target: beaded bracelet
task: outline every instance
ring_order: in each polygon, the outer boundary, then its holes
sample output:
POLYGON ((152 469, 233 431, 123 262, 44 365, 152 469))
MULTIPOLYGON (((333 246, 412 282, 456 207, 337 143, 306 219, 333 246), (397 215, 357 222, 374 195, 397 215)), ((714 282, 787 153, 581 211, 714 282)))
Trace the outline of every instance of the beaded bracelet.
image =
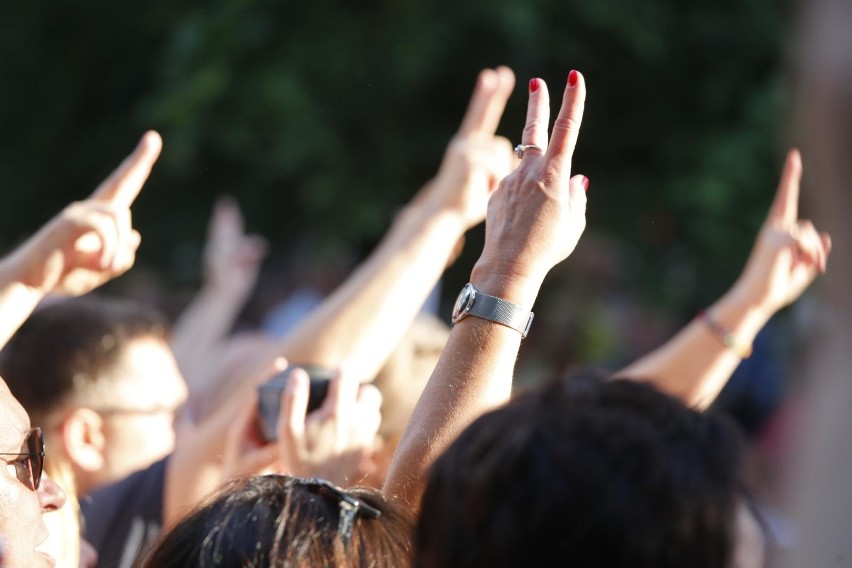
POLYGON ((746 359, 750 357, 753 349, 751 344, 744 344, 738 341, 734 334, 720 324, 704 311, 698 314, 697 318, 705 323, 708 328, 721 342, 724 346, 731 350, 742 359, 746 359))

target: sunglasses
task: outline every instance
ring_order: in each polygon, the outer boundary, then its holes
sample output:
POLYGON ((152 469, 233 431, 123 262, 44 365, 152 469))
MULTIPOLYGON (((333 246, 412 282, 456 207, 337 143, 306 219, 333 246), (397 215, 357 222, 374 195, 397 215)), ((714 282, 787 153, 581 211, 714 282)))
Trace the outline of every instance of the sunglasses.
POLYGON ((20 453, 0 453, 0 456, 13 456, 18 459, 8 460, 3 459, 6 463, 15 466, 18 479, 24 484, 34 491, 38 490, 40 484, 44 466, 45 450, 44 434, 41 428, 33 428, 28 433, 25 439, 20 453))
POLYGON ((351 540, 356 517, 359 516, 370 519, 381 517, 381 512, 365 502, 354 497, 341 488, 325 480, 317 478, 303 478, 291 477, 288 484, 305 487, 310 491, 322 494, 336 502, 340 509, 338 520, 338 533, 344 546, 348 546, 351 540))

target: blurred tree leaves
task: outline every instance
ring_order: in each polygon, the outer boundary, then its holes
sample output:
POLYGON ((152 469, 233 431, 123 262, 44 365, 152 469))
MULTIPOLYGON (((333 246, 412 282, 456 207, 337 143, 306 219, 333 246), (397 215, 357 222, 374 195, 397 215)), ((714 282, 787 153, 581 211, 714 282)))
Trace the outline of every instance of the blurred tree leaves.
MULTIPOLYGON (((324 0, 302 3, 268 0, 213 0, 202 3, 149 2, 4 3, 0 31, 0 162, 2 241, 8 244, 33 229, 71 199, 83 197, 131 149, 141 131, 156 127, 165 137, 165 152, 133 213, 145 239, 141 260, 169 269, 176 243, 201 239, 213 198, 231 192, 242 202, 250 225, 280 247, 308 232, 330 241, 375 243, 395 212, 434 171, 462 115, 476 74, 481 67, 507 64, 517 72, 518 86, 501 126, 501 133, 516 141, 523 124, 527 79, 542 76, 551 87, 555 107, 569 69, 583 70, 590 94, 574 170, 590 177, 589 228, 617 238, 634 259, 625 264, 627 282, 647 299, 682 311, 717 296, 739 270, 772 194, 781 162, 786 97, 782 69, 787 4, 769 0, 626 1, 498 0, 445 4, 415 0, 344 2, 324 0)), ((475 255, 475 234, 459 275, 475 255)))

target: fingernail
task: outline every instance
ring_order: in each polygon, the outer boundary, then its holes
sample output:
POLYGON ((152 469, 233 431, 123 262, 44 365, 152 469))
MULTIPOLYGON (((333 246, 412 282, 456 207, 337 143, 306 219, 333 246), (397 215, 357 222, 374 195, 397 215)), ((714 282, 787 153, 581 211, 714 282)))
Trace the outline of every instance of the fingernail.
POLYGON ((535 92, 539 89, 540 85, 539 80, 538 78, 534 78, 530 80, 529 85, 529 89, 531 93, 535 92))
POLYGON ((588 189, 590 181, 588 177, 583 176, 582 184, 584 189, 584 191, 588 191, 588 189))
POLYGON ((578 79, 578 74, 576 70, 573 70, 569 73, 568 78, 568 83, 570 87, 575 87, 577 83, 578 79))

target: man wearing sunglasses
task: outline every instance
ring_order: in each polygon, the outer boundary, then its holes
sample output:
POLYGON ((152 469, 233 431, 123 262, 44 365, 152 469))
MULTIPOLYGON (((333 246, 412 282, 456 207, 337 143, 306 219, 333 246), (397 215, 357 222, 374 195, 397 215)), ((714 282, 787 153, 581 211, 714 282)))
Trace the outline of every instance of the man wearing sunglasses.
POLYGON ((42 475, 44 459, 44 439, 40 428, 31 428, 28 415, 6 386, 4 382, 0 381, 0 460, 4 471, 0 475, 0 535, 3 539, 4 553, 3 565, 7 567, 50 567, 55 565, 55 560, 45 551, 48 532, 42 515, 60 508, 65 504, 65 494, 49 477, 42 475))

